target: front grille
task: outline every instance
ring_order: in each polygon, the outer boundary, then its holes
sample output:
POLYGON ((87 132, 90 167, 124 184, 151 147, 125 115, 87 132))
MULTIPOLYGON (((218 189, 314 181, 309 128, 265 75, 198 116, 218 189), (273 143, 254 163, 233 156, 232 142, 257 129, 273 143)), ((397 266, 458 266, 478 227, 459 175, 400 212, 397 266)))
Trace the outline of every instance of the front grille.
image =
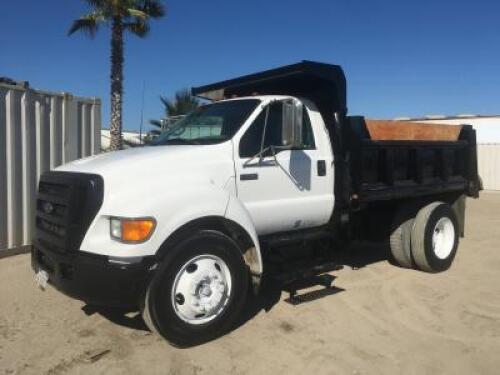
POLYGON ((43 174, 40 179, 36 205, 36 215, 35 222, 36 226, 34 244, 48 251, 67 252, 78 250, 85 234, 102 204, 104 190, 104 185, 102 177, 98 175, 72 172, 59 172, 51 171, 43 174))

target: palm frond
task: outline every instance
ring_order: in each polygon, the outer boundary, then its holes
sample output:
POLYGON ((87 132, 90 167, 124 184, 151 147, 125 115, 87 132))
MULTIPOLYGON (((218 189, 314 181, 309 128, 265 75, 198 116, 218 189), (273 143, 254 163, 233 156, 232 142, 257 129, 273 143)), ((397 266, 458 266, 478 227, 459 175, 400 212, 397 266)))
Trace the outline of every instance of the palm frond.
POLYGON ((196 97, 192 96, 191 91, 187 89, 183 89, 176 92, 175 97, 176 106, 178 112, 183 112, 180 114, 186 114, 196 109, 199 105, 199 101, 196 97))
POLYGON ((164 106, 165 110, 166 116, 174 116, 185 115, 195 110, 200 105, 199 101, 196 97, 192 96, 190 90, 184 89, 176 92, 174 100, 171 100, 163 96, 160 96, 160 100, 164 106))
POLYGON ((166 12, 166 8, 163 3, 162 1, 156 0, 144 0, 143 4, 139 9, 143 11, 144 13, 148 14, 149 17, 154 18, 160 18, 164 16, 166 12))
POLYGON ((163 124, 162 120, 158 120, 153 119, 149 120, 149 124, 157 127, 162 128, 163 124))
POLYGON ((88 4, 90 7, 99 8, 105 5, 108 1, 106 0, 85 0, 88 4))
POLYGON ((119 4, 121 2, 116 2, 112 0, 85 0, 93 11, 99 13, 108 19, 111 19, 116 12, 116 8, 119 4))
POLYGON ((78 19, 74 21, 68 31, 68 35, 71 35, 78 31, 80 31, 88 35, 93 38, 98 30, 99 26, 100 18, 93 14, 89 14, 78 19))
POLYGON ((165 110, 168 116, 176 116, 180 115, 180 114, 177 109, 176 103, 170 102, 166 104, 166 106, 165 110))
POLYGON ((127 8, 127 10, 126 11, 128 16, 137 18, 142 20, 146 20, 149 16, 145 11, 138 9, 131 8, 127 8))
POLYGON ((164 96, 160 95, 160 100, 164 106, 165 108, 169 106, 171 103, 169 99, 164 96))
POLYGON ((128 30, 134 34, 135 35, 142 38, 146 36, 149 32, 150 31, 150 27, 148 23, 140 19, 135 20, 137 21, 132 22, 124 23, 124 28, 128 30))
POLYGON ((100 9, 106 6, 107 0, 85 0, 86 3, 93 9, 100 9))
POLYGON ((175 102, 174 102, 167 98, 163 96, 160 96, 160 100, 164 106, 166 116, 176 116, 177 114, 175 102))

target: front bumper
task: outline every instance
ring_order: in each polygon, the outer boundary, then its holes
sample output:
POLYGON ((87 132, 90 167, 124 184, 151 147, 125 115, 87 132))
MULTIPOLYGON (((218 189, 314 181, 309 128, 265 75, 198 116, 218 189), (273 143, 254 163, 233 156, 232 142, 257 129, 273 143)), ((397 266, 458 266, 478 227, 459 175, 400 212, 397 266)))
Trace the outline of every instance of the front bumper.
POLYGON ((35 245, 32 250, 31 257, 32 268, 36 272, 41 269, 49 273, 49 283, 68 296, 81 300, 89 304, 113 307, 136 308, 140 306, 147 285, 152 276, 155 263, 155 257, 144 257, 139 262, 128 264, 110 263, 107 256, 92 254, 80 251, 68 253, 60 253, 39 248, 35 245))

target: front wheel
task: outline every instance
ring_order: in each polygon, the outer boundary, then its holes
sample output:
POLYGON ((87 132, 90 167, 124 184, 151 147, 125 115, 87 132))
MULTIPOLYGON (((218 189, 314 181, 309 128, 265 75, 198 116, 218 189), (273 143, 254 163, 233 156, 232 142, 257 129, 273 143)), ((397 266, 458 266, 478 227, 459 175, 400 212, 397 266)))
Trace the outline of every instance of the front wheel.
POLYGON ((248 289, 248 271, 238 245, 230 238, 219 232, 213 231, 199 231, 170 250, 159 267, 147 291, 144 310, 145 320, 156 331, 171 343, 178 346, 191 346, 216 338, 230 329, 237 319, 245 301, 248 289))

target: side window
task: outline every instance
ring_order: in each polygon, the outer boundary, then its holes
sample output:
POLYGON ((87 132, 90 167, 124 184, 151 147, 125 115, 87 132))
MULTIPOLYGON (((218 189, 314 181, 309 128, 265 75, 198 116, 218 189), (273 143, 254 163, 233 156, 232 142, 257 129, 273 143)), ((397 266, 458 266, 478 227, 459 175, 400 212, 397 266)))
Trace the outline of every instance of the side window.
POLYGON ((303 111, 303 118, 302 135, 302 139, 303 149, 315 149, 315 145, 314 136, 309 116, 306 108, 304 106, 303 111))
MULTIPOLYGON (((254 122, 246 132, 241 139, 239 147, 239 154, 241 158, 251 157, 257 154, 260 150, 267 109, 265 108, 254 121, 254 122)), ((282 131, 281 127, 283 111, 283 107, 281 102, 270 103, 266 131, 263 147, 276 146, 282 145, 282 131)), ((309 117, 305 108, 303 114, 303 149, 315 149, 314 138, 309 117)), ((269 150, 264 156, 271 155, 269 150)))
MULTIPOLYGON (((268 108, 264 108, 247 131, 246 132, 241 139, 239 150, 240 157, 251 157, 255 155, 260 151, 267 109, 268 108)), ((264 139, 264 148, 268 147, 271 145, 281 145, 281 133, 282 111, 282 103, 278 102, 270 104, 267 122, 266 133, 264 139)))

